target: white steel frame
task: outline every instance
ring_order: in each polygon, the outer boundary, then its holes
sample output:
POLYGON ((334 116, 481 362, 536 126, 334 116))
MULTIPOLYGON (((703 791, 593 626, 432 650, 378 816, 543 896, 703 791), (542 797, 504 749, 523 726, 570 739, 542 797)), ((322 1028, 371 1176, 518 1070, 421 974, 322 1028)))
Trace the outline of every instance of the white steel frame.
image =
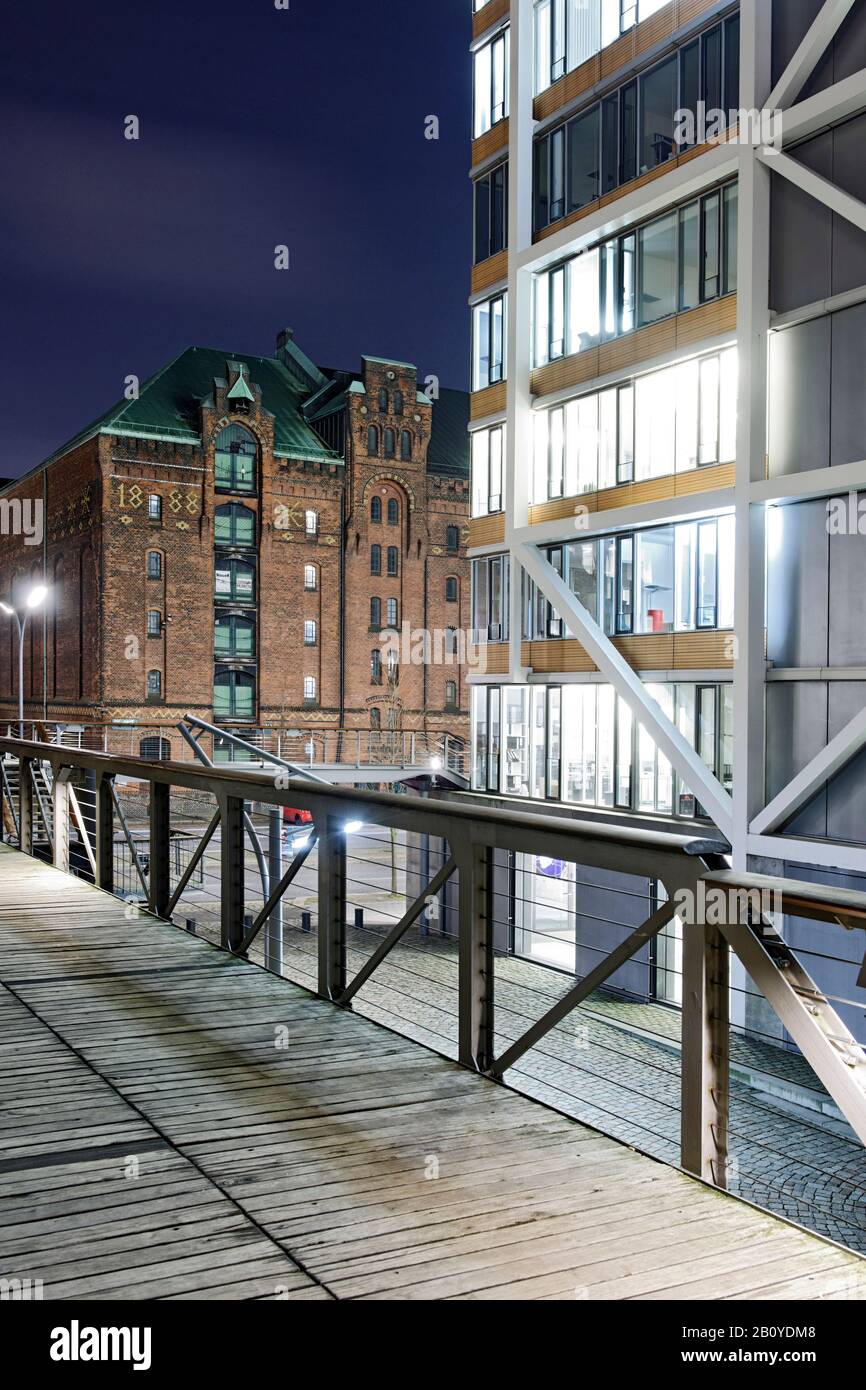
MULTIPOLYGON (((745 872, 751 854, 866 873, 866 849, 771 834, 866 743, 866 714, 859 715, 768 806, 765 787, 765 620, 766 508, 866 486, 866 461, 767 480, 768 362, 770 332, 842 306, 831 300, 774 320, 769 309, 771 172, 782 176, 865 231, 866 206, 799 162, 791 147, 817 131, 866 110, 866 70, 800 103, 797 97, 851 9, 855 0, 827 0, 782 77, 771 92, 771 6, 767 0, 741 0, 741 108, 780 113, 773 145, 732 142, 720 145, 538 244, 532 242, 533 97, 532 92, 533 0, 511 0, 509 163, 509 241, 505 489, 505 545, 511 556, 509 680, 522 684, 530 676, 522 665, 521 573, 525 570, 559 611, 568 628, 692 788, 731 844, 733 869, 745 872), (738 297, 737 334, 740 373, 736 488, 590 516, 589 531, 668 520, 683 514, 713 514, 733 508, 737 519, 734 690, 734 786, 731 798, 663 712, 605 634, 574 599, 538 546, 575 536, 573 520, 529 527, 529 484, 533 443, 531 379, 531 276, 555 260, 736 172, 739 182, 738 297)), ((842 298, 858 303, 866 289, 842 298)))

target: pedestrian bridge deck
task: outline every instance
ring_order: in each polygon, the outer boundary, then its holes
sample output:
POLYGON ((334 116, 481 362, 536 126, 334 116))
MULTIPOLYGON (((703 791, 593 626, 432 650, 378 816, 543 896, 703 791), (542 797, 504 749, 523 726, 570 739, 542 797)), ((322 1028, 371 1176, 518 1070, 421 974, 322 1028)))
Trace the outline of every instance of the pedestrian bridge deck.
POLYGON ((866 1298, 866 1261, 716 1191, 258 969, 145 914, 129 921, 122 902, 14 851, 0 847, 0 1279, 42 1280, 45 1298, 532 1299, 866 1298))

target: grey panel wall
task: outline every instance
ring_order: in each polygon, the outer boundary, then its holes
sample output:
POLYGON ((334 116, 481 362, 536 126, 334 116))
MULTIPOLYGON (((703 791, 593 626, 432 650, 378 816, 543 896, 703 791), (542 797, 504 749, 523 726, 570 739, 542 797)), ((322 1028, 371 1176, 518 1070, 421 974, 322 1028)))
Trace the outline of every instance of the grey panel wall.
MULTIPOLYGON (((767 786, 768 800, 773 798, 804 766, 826 746, 828 695, 826 683, 818 682, 769 684, 767 688, 767 786)), ((824 789, 797 814, 786 829, 792 835, 825 837, 827 833, 827 793, 824 789)))
POLYGON ((769 471, 771 476, 800 472, 829 465, 831 453, 831 431, 830 427, 832 326, 831 317, 827 316, 772 335, 770 342, 769 433, 769 471))
MULTIPOLYGON (((771 207, 772 251, 770 302, 775 312, 784 312, 866 284, 866 234, 778 174, 773 174, 771 207)), ((860 200, 866 199, 866 162, 861 155, 866 141, 866 116, 859 116, 791 150, 792 157, 860 200)))
POLYGON ((826 505, 822 500, 776 509, 771 515, 768 527, 770 542, 768 550, 768 659, 778 667, 824 666, 828 664, 829 618, 828 614, 830 541, 826 523, 826 505))

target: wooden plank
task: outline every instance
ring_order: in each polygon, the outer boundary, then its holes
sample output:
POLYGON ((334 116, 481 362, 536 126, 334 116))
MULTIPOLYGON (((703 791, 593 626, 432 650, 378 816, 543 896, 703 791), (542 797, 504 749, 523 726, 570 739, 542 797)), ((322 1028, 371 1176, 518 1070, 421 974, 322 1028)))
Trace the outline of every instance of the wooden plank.
MULTIPOLYGON (((0 1248, 4 1270, 43 1278, 46 1298, 206 1298, 210 1299, 573 1298, 577 1287, 598 1298, 656 1298, 675 1288, 683 1298, 775 1297, 782 1288, 813 1298, 851 1297, 866 1262, 730 1198, 421 1048, 148 916, 128 922, 121 903, 43 865, 4 849, 0 861, 0 1054, 0 1248), (128 1158, 138 1157, 138 1178, 123 1176, 128 1158)), ((412 989, 412 977, 396 963, 380 988, 412 989)))

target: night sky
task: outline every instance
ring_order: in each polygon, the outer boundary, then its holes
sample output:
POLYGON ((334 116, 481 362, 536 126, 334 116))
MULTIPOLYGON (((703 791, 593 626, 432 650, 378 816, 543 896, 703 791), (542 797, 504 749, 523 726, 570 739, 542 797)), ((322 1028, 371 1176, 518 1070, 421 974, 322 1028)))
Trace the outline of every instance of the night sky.
POLYGON ((290 10, 276 10, 273 0, 44 0, 5 8, 0 58, 0 318, 3 340, 0 404, 4 424, 0 476, 14 477, 37 464, 122 395, 127 374, 145 378, 190 343, 268 356, 280 326, 292 326, 299 345, 319 364, 357 369, 361 353, 410 360, 448 386, 467 388, 469 355, 467 299, 471 242, 469 0, 290 0, 290 10), (274 246, 289 246, 291 269, 274 269, 274 246), (425 140, 424 121, 432 113, 440 119, 440 140, 425 140), (139 141, 123 138, 127 115, 140 118, 139 141))

